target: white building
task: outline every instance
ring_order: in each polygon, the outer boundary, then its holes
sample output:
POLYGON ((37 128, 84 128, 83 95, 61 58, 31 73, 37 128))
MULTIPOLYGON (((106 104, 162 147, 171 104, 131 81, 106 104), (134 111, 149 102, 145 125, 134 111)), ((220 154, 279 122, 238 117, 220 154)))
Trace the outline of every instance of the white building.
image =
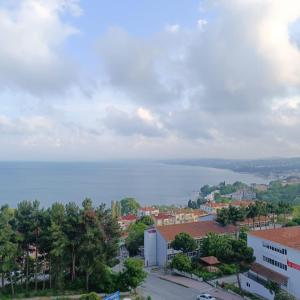
POLYGON ((158 215, 159 213, 159 209, 152 207, 140 207, 142 208, 138 208, 137 215, 138 219, 139 218, 146 216, 158 215))
POLYGON ((248 246, 254 249, 254 256, 256 257, 256 261, 251 267, 249 271, 241 276, 241 283, 244 290, 257 294, 269 300, 274 300, 274 295, 264 286, 269 280, 278 283, 283 290, 291 294, 298 299, 300 299, 300 226, 290 227, 262 230, 260 231, 253 231, 248 234, 248 246))
MULTIPOLYGON (((219 234, 228 234, 235 235, 236 227, 231 225, 225 227, 220 225, 214 221, 204 221, 202 222, 198 222, 170 225, 147 229, 144 233, 144 250, 145 266, 157 266, 164 267, 167 263, 171 261, 174 256, 179 252, 171 248, 170 243, 174 240, 176 235, 183 232, 190 234, 199 244, 199 248, 201 245, 201 241, 207 234, 211 232, 219 234)), ((187 254, 191 256, 195 255, 197 251, 196 252, 187 254)))

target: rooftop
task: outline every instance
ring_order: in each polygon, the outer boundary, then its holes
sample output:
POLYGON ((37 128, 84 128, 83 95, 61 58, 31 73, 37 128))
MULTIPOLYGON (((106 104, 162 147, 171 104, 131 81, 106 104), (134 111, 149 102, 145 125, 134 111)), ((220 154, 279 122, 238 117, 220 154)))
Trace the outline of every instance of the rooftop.
POLYGON ((134 221, 138 218, 134 215, 130 214, 128 215, 123 216, 119 219, 122 221, 134 221))
POLYGON ((288 280, 288 277, 285 276, 270 269, 263 266, 262 265, 255 262, 255 263, 252 264, 250 268, 251 270, 252 271, 262 276, 279 284, 286 284, 288 280))
POLYGON ((208 265, 215 265, 220 263, 220 261, 214 256, 209 256, 205 257, 202 257, 199 259, 208 265))
POLYGON ((267 240, 292 248, 299 250, 300 250, 300 226, 296 226, 292 227, 288 227, 272 229, 253 231, 249 232, 249 235, 258 237, 267 240))
POLYGON ((166 213, 158 213, 157 215, 153 216, 155 219, 168 219, 174 217, 172 214, 166 213))
POLYGON ((159 209, 152 207, 141 207, 137 210, 144 211, 156 211, 159 209))
POLYGON ((190 234, 193 238, 198 239, 205 237, 209 233, 225 234, 228 233, 235 233, 236 227, 232 225, 226 226, 225 227, 220 225, 214 221, 204 221, 200 222, 196 222, 179 224, 169 225, 156 228, 160 233, 165 239, 165 240, 170 241, 174 240, 176 235, 183 232, 190 234))

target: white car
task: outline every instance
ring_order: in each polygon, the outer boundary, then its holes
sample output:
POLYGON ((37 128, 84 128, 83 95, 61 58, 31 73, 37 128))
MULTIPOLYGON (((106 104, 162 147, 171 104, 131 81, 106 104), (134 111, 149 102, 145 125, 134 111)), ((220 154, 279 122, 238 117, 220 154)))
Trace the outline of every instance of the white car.
POLYGON ((216 298, 215 298, 209 294, 204 293, 204 294, 199 295, 197 296, 197 300, 216 300, 216 298))

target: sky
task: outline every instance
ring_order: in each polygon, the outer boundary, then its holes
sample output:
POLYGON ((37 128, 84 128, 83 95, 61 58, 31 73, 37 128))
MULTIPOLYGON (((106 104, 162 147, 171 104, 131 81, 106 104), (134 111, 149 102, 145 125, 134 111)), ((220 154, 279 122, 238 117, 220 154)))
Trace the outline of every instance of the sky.
POLYGON ((217 157, 222 158, 255 158, 300 156, 300 0, 188 0, 121 0, 0 0, 0 160, 88 161, 95 160, 193 158, 217 157))

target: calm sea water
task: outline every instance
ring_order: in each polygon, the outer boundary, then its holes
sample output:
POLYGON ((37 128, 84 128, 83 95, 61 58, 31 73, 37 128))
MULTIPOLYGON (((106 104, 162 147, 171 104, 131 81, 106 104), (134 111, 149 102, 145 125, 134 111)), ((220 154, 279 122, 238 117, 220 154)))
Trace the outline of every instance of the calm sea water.
POLYGON ((14 207, 20 200, 31 200, 38 199, 45 208, 56 201, 66 202, 74 201, 80 204, 85 197, 91 197, 96 205, 102 202, 110 204, 111 200, 117 200, 129 196, 136 197, 143 204, 184 204, 205 184, 216 184, 225 180, 228 184, 238 180, 248 183, 263 183, 265 179, 252 175, 235 173, 231 171, 191 166, 173 165, 155 162, 107 162, 85 163, 23 162, 0 162, 0 204, 7 203, 14 207))

